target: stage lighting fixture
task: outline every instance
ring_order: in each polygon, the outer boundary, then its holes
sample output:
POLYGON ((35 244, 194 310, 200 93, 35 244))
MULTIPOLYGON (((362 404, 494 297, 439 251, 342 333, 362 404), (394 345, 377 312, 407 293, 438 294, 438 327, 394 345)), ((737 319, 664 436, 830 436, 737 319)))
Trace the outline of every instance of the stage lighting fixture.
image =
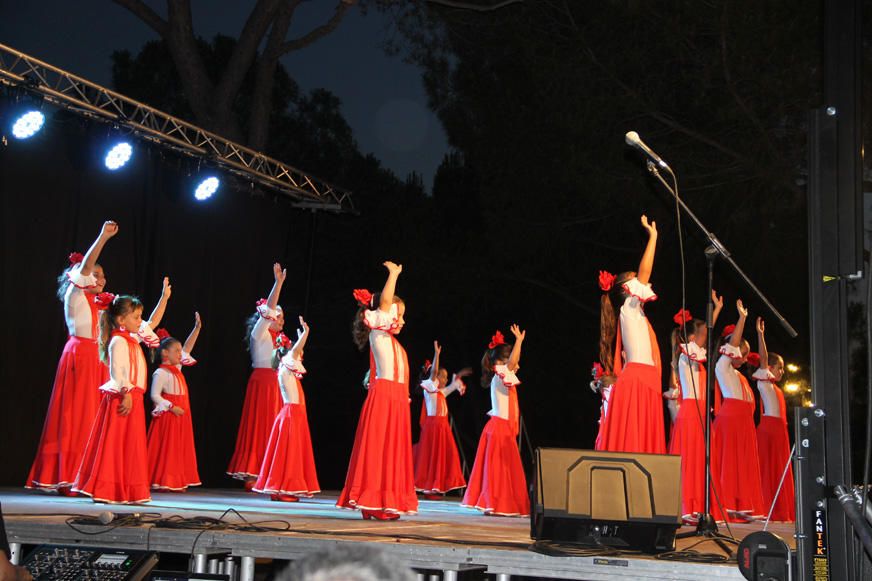
POLYGON ((12 127, 12 133, 15 138, 21 140, 28 139, 37 133, 43 126, 46 118, 42 112, 35 110, 30 110, 16 118, 12 127))
POLYGON ((133 149, 129 142, 120 142, 112 147, 105 156, 104 163, 107 169, 114 171, 124 166, 131 158, 133 149))
POLYGON ((211 177, 207 177, 198 184, 195 191, 194 196, 198 201, 203 201, 211 197, 217 190, 220 184, 219 179, 213 176, 211 177))

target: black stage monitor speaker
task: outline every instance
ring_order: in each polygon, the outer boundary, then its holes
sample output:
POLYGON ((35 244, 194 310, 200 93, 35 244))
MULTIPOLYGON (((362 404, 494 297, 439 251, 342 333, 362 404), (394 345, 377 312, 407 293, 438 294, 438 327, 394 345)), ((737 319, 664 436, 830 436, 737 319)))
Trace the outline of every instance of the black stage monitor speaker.
POLYGON ((676 530, 681 526, 680 456, 670 455, 638 454, 550 448, 538 448, 536 452, 536 475, 532 501, 531 536, 537 540, 632 549, 648 552, 674 551, 676 530))

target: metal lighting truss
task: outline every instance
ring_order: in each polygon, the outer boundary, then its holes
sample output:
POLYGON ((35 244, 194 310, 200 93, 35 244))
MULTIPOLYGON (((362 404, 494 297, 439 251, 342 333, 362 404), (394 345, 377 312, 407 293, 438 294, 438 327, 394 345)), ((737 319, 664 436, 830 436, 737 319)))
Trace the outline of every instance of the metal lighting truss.
POLYGON ((0 83, 12 87, 20 87, 38 94, 46 101, 85 116, 99 119, 132 129, 137 135, 195 157, 201 157, 246 179, 272 189, 291 198, 293 205, 307 209, 346 212, 355 212, 351 193, 272 158, 110 90, 8 47, 0 43, 0 83))

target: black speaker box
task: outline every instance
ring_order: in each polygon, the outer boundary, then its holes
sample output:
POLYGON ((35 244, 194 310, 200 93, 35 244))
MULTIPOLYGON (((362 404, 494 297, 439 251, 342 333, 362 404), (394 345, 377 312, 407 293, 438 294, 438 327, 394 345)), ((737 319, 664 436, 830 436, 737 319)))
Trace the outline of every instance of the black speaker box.
POLYGON ((673 455, 639 454, 551 448, 538 448, 536 452, 536 471, 532 502, 531 537, 537 540, 658 552, 674 550, 676 530, 681 526, 681 492, 680 457, 673 455))

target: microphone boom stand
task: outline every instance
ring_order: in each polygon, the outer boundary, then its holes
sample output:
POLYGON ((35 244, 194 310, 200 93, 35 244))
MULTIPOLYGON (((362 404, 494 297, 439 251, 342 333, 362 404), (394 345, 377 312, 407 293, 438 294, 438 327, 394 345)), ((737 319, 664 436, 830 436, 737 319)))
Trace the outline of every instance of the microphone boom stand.
MULTIPOLYGON (((729 252, 712 231, 708 230, 678 195, 677 188, 673 188, 661 175, 657 164, 649 160, 646 165, 649 172, 670 192, 686 215, 690 217, 710 243, 705 250, 707 265, 707 280, 708 286, 706 319, 707 337, 706 353, 710 362, 713 355, 713 346, 714 338, 713 303, 712 299, 714 263, 720 256, 744 281, 747 285, 768 308, 791 337, 796 338, 797 332, 733 260, 729 252)), ((711 478, 711 419, 710 406, 714 399, 714 382, 715 376, 713 368, 706 376, 705 439, 705 492, 704 513, 700 518, 695 531, 677 534, 677 538, 683 538, 701 536, 711 539, 728 555, 733 554, 724 541, 729 540, 735 543, 735 540, 718 532, 718 527, 711 512, 712 483, 711 478)), ((661 166, 668 170, 677 183, 677 179, 670 168, 665 165, 661 166)))

